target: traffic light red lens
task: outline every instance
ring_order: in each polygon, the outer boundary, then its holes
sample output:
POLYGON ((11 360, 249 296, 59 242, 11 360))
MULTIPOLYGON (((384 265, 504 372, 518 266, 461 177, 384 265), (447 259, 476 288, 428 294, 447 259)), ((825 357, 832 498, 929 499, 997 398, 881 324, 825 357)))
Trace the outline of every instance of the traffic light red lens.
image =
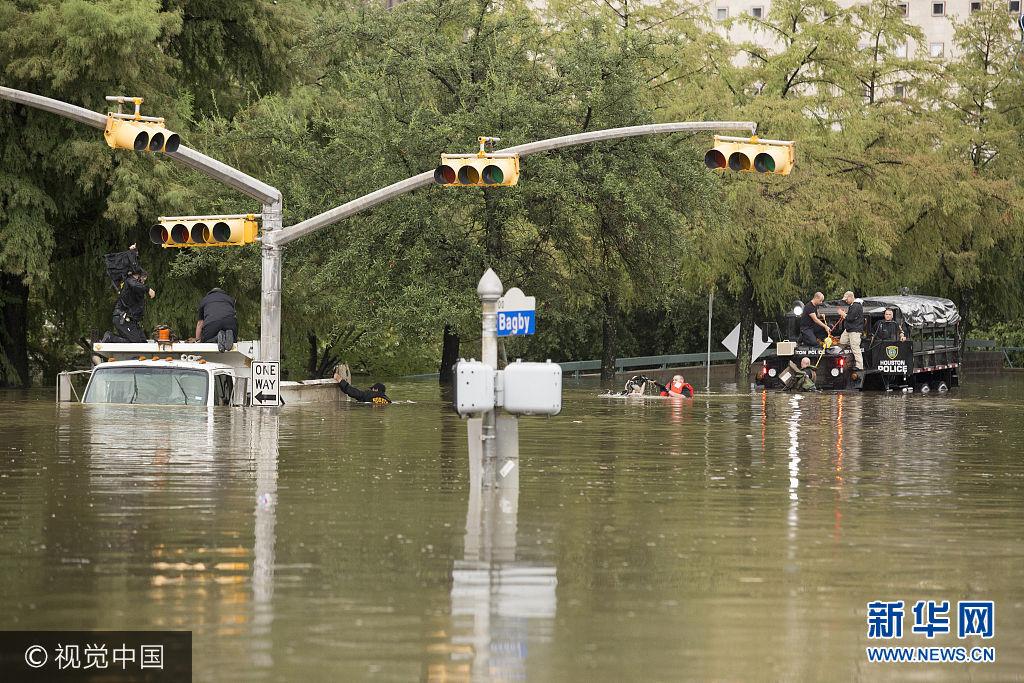
POLYGON ((741 152, 735 152, 730 155, 728 162, 729 168, 733 171, 746 171, 750 170, 752 165, 749 157, 745 154, 741 152))
POLYGON ((776 165, 774 157, 770 154, 763 152, 755 156, 754 166, 757 171, 763 173, 773 173, 776 169, 776 165))
POLYGON ((149 151, 159 151, 163 148, 164 144, 164 137, 162 133, 156 131, 152 136, 149 142, 149 151))
POLYGON ((144 151, 147 149, 149 142, 149 136, 147 132, 141 131, 136 136, 133 143, 133 147, 135 151, 144 151))
POLYGON ((487 184, 501 184, 504 180, 504 175, 502 170, 499 166, 493 165, 489 165, 484 168, 483 175, 483 181, 487 184))
POLYGON ((162 224, 158 224, 151 227, 150 232, 150 238, 152 243, 159 245, 166 243, 168 239, 168 231, 162 224))
POLYGON ((214 242, 225 242, 230 240, 231 236, 231 228, 226 222, 218 222, 214 224, 213 233, 214 242))
POLYGON ((451 166, 445 165, 439 165, 434 172, 434 179, 436 184, 453 184, 456 180, 456 172, 451 166))
POLYGON ((174 133, 170 133, 167 137, 163 151, 166 153, 173 153, 177 151, 180 145, 180 138, 178 134, 174 133))
POLYGON ((209 232, 207 226, 203 223, 196 223, 191 227, 190 233, 192 242, 201 244, 206 242, 206 234, 209 232))
POLYGON ((464 184, 476 184, 480 182, 480 176, 479 172, 475 167, 466 165, 459 169, 458 178, 459 183, 464 184))
POLYGON ((179 223, 172 226, 170 234, 171 239, 171 243, 184 244, 188 243, 190 236, 190 231, 186 225, 179 223))
POLYGON ((713 170, 722 169, 726 168, 726 160, 722 152, 716 149, 712 149, 707 152, 704 159, 706 167, 713 170))

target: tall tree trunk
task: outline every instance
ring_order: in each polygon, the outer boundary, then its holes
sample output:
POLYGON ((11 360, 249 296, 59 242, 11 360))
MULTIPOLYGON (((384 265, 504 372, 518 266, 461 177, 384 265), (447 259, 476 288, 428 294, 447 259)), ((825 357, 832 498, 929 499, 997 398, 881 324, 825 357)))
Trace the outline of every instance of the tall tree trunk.
POLYGON ((751 279, 747 275, 745 285, 739 299, 740 327, 740 332, 737 352, 736 373, 737 390, 743 392, 749 387, 755 313, 754 290, 751 279))
POLYGON ((453 367, 459 358, 460 344, 460 336, 454 332, 450 324, 446 324, 444 328, 443 335, 441 355, 441 359, 439 367, 439 383, 443 385, 452 383, 453 379, 453 367))
POLYGON ((20 277, 0 272, 0 387, 29 387, 31 379, 29 370, 27 332, 28 328, 28 300, 29 290, 20 277))
POLYGON ((602 297, 604 307, 603 314, 602 329, 601 380, 614 380, 616 353, 616 327, 618 315, 617 298, 613 293, 607 292, 602 297))
POLYGON ((317 377, 318 361, 318 340, 316 334, 308 330, 307 334, 307 338, 309 346, 309 351, 307 367, 307 377, 312 379, 317 377))

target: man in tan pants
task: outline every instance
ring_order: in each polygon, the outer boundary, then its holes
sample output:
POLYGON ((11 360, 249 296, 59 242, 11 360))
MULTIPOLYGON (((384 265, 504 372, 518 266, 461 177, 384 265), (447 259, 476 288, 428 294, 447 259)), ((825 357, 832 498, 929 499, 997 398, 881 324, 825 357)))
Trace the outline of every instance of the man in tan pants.
POLYGON ((864 370, 861 342, 865 323, 862 301, 855 298, 853 291, 846 291, 842 299, 849 307, 845 309, 840 309, 840 314, 844 322, 844 328, 839 343, 850 348, 854 356, 855 368, 860 371, 864 370))

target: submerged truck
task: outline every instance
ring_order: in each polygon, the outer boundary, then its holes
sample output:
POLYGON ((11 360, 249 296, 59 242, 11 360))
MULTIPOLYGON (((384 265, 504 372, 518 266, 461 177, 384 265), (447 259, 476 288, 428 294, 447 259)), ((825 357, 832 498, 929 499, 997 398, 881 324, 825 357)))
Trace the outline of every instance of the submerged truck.
MULTIPOLYGON (((943 392, 958 385, 962 343, 961 319, 954 302, 944 298, 908 295, 868 296, 862 299, 866 325, 862 341, 864 372, 856 370, 852 350, 829 341, 810 346, 799 342, 796 310, 787 314, 786 340, 776 343, 774 355, 764 359, 757 373, 757 383, 769 389, 793 389, 799 384, 801 360, 807 357, 810 361, 809 372, 816 388, 823 390, 907 390, 925 393, 932 391, 943 392), (870 335, 888 307, 893 310, 895 320, 904 332, 906 340, 876 340, 870 335)), ((847 307, 843 301, 831 301, 818 306, 818 315, 831 327, 839 321, 839 309, 847 307)))
MULTIPOLYGON (((93 343, 93 369, 61 372, 57 379, 57 401, 93 404, 131 404, 201 406, 252 406, 252 388, 250 384, 250 366, 259 356, 258 341, 238 341, 227 351, 219 351, 217 343, 202 343, 151 340, 139 343, 93 343)), ((285 404, 341 400, 341 393, 332 379, 297 382, 282 381, 280 386, 281 398, 285 404)))

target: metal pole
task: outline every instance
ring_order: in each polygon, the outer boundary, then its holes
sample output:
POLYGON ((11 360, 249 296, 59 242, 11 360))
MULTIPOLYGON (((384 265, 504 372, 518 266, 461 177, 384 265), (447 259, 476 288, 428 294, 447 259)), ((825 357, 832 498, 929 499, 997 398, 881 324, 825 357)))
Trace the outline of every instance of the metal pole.
POLYGON ((263 206, 263 226, 264 244, 261 250, 262 269, 261 286, 261 316, 259 357, 264 361, 280 361, 281 349, 281 335, 283 248, 272 243, 267 244, 265 237, 280 230, 282 223, 282 201, 278 201, 263 206))
POLYGON ((710 390, 711 345, 712 323, 713 300, 714 298, 714 290, 709 291, 708 308, 707 346, 706 369, 706 390, 710 390))
MULTIPOLYGON (((714 121, 710 122, 680 122, 615 128, 553 138, 520 145, 497 151, 497 153, 525 156, 571 146, 644 135, 719 130, 745 130, 756 131, 756 123, 747 121, 714 121)), ((433 171, 426 171, 353 200, 289 227, 272 236, 274 243, 281 246, 329 225, 336 223, 354 214, 416 189, 433 184, 433 171)))
MULTIPOLYGON (((497 371, 497 303, 503 292, 503 286, 500 279, 492 269, 488 268, 478 283, 477 292, 482 308, 481 361, 493 370, 497 371)), ((494 408, 482 415, 482 428, 481 439, 483 443, 483 455, 486 471, 496 455, 495 430, 496 418, 494 408)))

